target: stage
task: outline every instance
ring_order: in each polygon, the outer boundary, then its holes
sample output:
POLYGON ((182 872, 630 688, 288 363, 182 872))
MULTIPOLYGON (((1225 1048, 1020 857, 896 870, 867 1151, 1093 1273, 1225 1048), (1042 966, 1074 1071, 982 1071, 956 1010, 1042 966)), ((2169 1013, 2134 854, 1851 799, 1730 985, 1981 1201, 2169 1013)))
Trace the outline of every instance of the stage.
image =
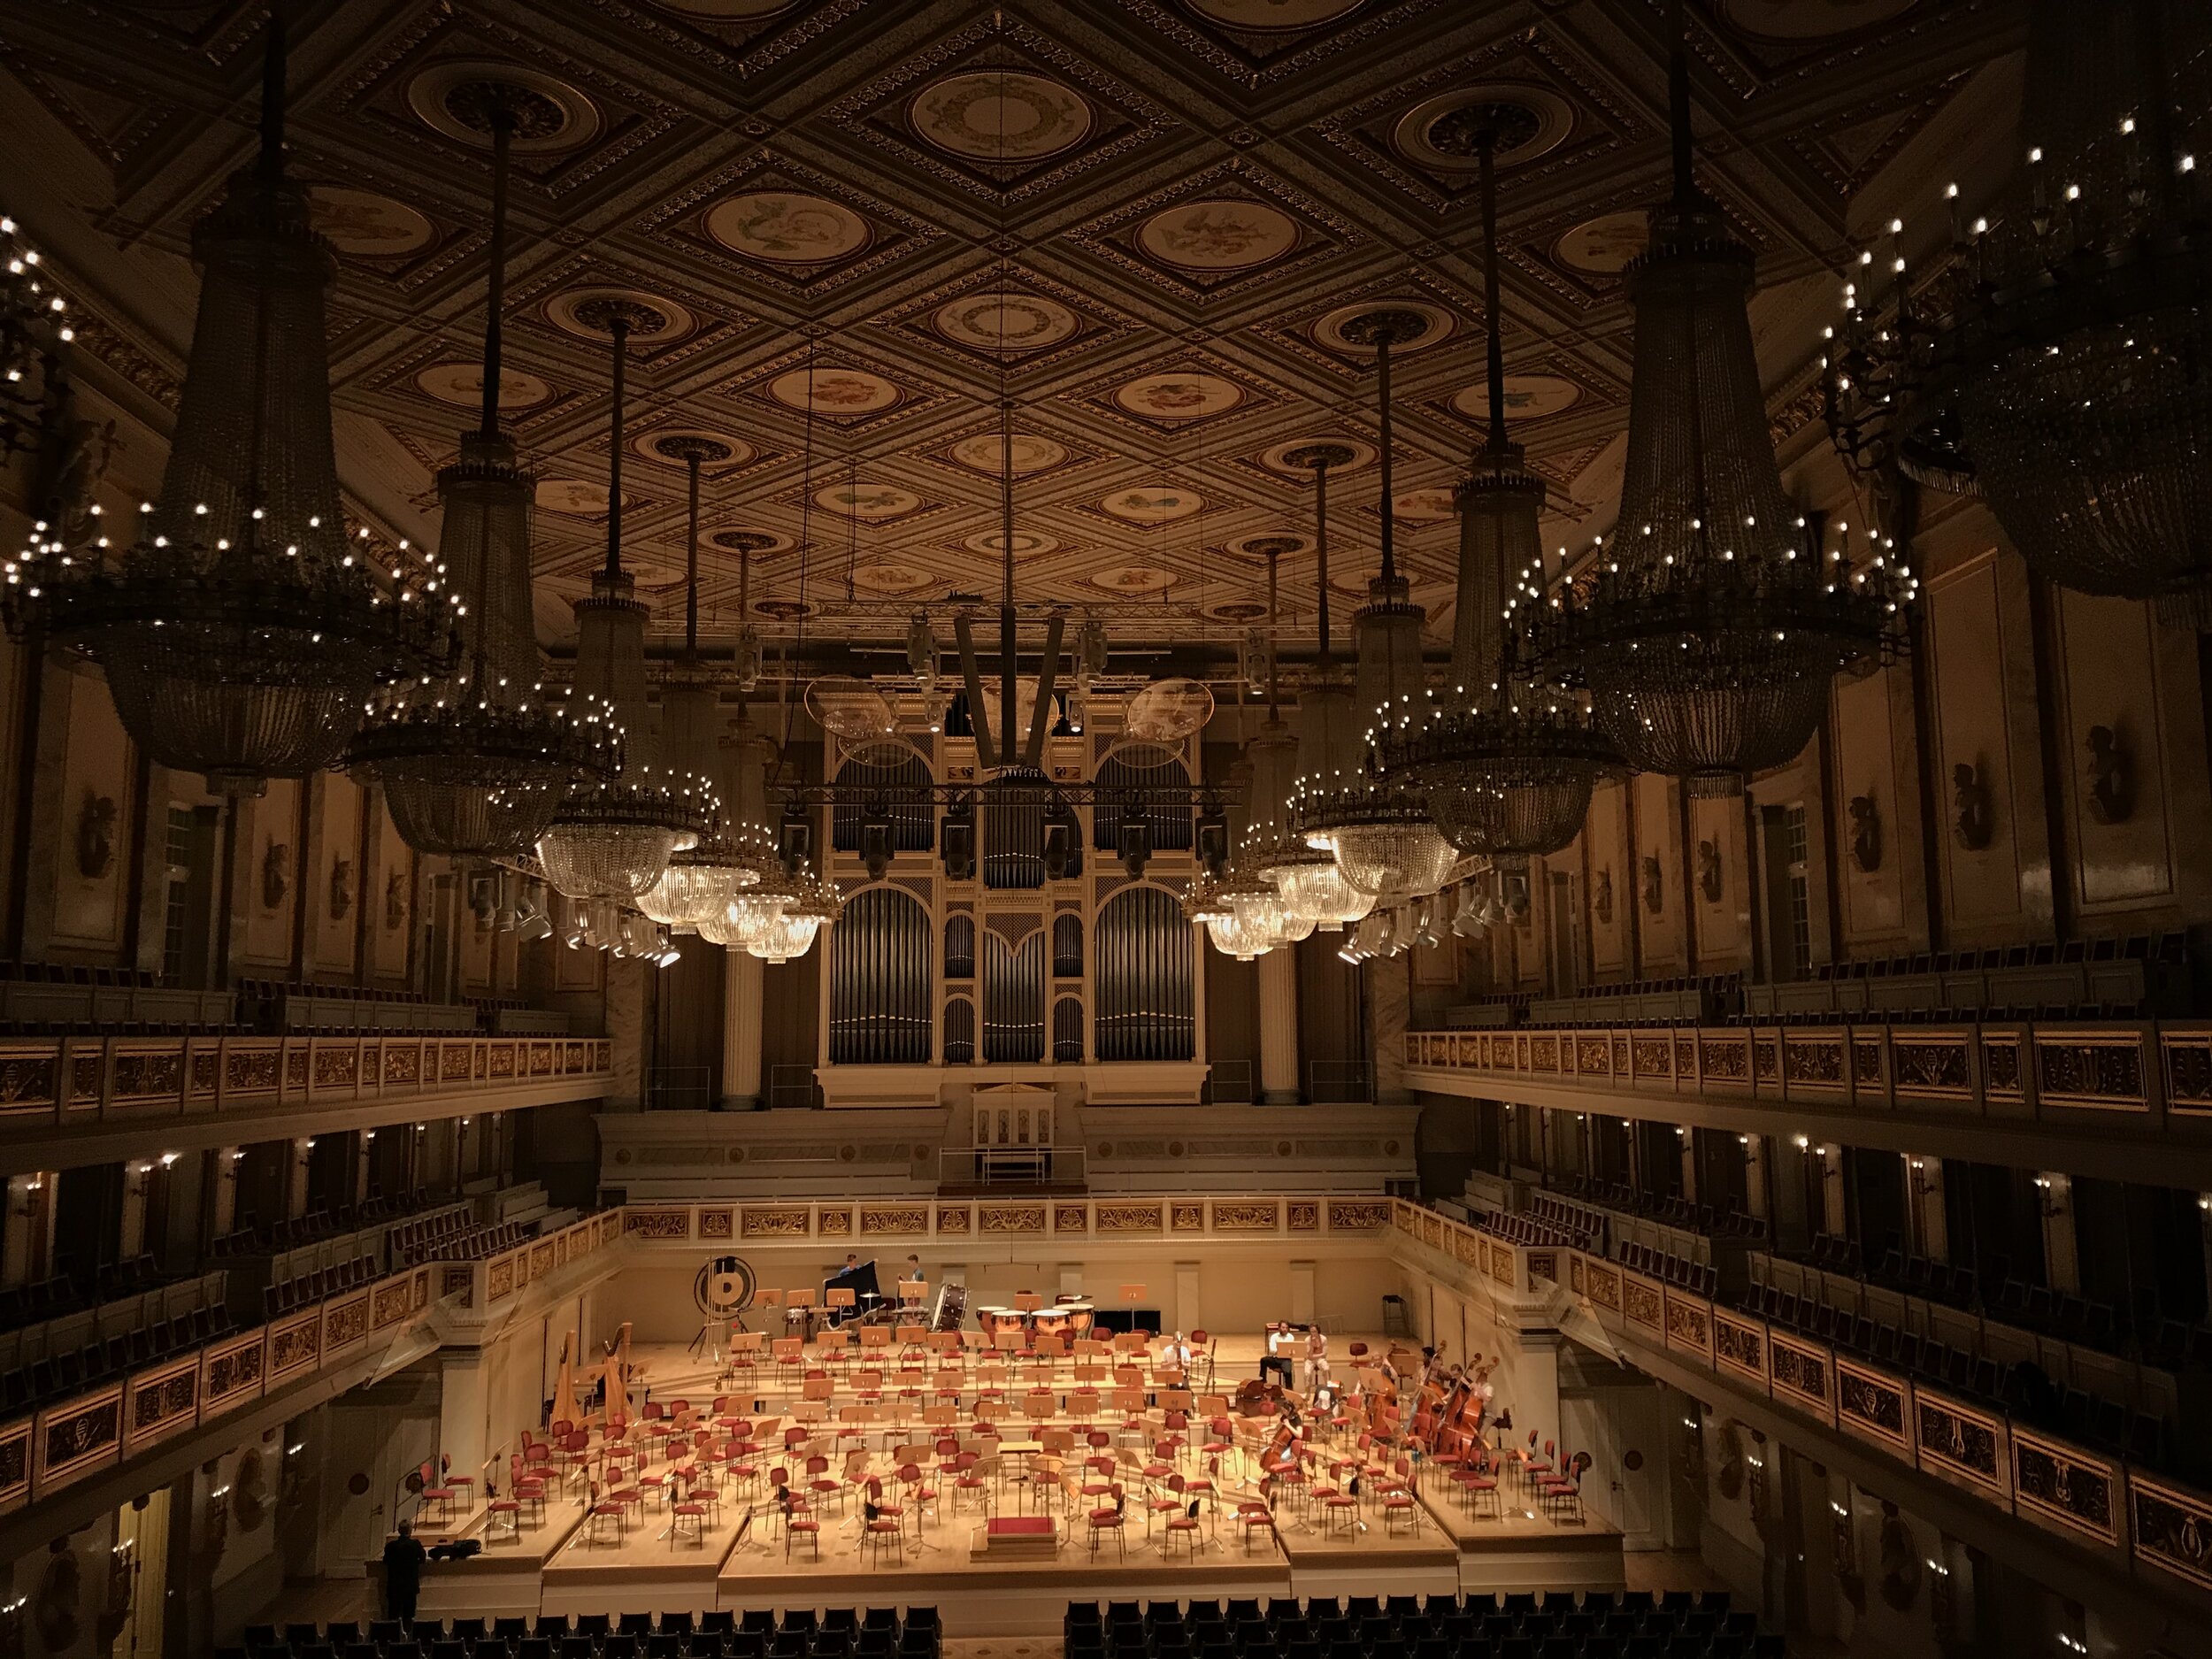
POLYGON ((649 1387, 633 1393, 637 1419, 612 1443, 594 1432, 594 1458, 635 1436, 636 1460, 588 1461, 566 1471, 514 1536, 485 1540, 482 1506, 420 1535, 483 1540, 480 1555, 426 1568, 419 1610, 432 1616, 934 1605, 953 1637, 1038 1636, 1057 1632, 1068 1601, 1454 1594, 1537 1587, 1614 1588, 1624 1585, 1621 1538, 1596 1519, 1556 1522, 1509 1475, 1495 1505, 1471 1514, 1442 1470, 1417 1465, 1400 1489, 1355 1433, 1315 1417, 1302 1476, 1262 1492, 1260 1459, 1274 1423, 1235 1417, 1228 1440, 1210 1437, 1223 1395, 1256 1371, 1261 1338, 1219 1338, 1210 1375, 1194 1364, 1186 1390, 1155 1374, 1110 1407, 1090 1399, 1118 1393, 1067 1355, 1052 1366, 972 1348, 964 1356, 958 1409, 926 1403, 949 1363, 933 1355, 907 1375, 929 1375, 902 1403, 891 1357, 803 1364, 717 1385, 717 1365, 673 1345, 636 1350, 649 1387), (667 1487, 713 1491, 696 1527, 678 1532, 667 1487), (785 1532, 778 1471, 806 1498, 793 1516, 819 1529, 785 1532), (990 1517, 1025 1517, 1031 1534, 985 1548, 990 1517), (624 1487, 641 1492, 616 1517, 588 1512, 624 1487), (1093 1531, 1091 1511, 1112 1506, 1118 1486, 1122 1519, 1093 1531), (642 1411, 675 1413, 680 1402, 689 1437, 642 1411), (1169 1414, 1189 1394, 1188 1424, 1179 1436, 1169 1414), (1239 1518, 1266 1502, 1272 1525, 1239 1518), (867 1504, 893 1526, 867 1527, 867 1504))

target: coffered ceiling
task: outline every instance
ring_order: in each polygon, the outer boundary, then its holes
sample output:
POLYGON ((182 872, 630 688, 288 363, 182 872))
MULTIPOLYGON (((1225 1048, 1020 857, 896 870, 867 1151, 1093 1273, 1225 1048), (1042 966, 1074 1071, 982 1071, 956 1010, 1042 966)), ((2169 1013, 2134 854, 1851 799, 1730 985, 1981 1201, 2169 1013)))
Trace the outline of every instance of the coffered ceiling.
MULTIPOLYGON (((913 600, 997 592, 1000 386, 1014 403, 1018 595, 1104 610, 1121 635, 1231 634, 1260 611, 1263 538, 1296 537, 1282 571, 1289 629, 1313 632, 1312 489, 1284 452, 1321 436, 1349 442, 1357 458, 1332 485, 1335 603, 1348 610, 1374 569, 1380 497, 1371 358, 1342 335, 1347 319, 1382 303, 1418 312, 1429 333, 1396 356, 1395 488, 1402 558, 1445 638, 1456 541, 1448 493, 1478 434, 1483 393, 1479 213, 1469 165, 1432 141, 1470 104, 1513 106, 1500 173, 1509 406, 1551 495, 1552 539, 1580 541, 1612 511, 1632 346, 1619 276, 1666 176, 1663 0, 298 0, 293 20, 291 152, 342 263, 329 316, 342 474, 363 507, 399 534, 435 536, 434 477, 477 404, 488 221, 488 146, 456 91, 492 77, 522 88, 503 405, 540 480, 536 534, 541 632, 557 640, 603 544, 608 501, 609 357, 586 300, 622 294, 654 313, 634 337, 623 496, 628 557, 665 624, 680 619, 685 476, 667 441, 703 433, 731 451, 704 472, 706 629, 736 626, 741 548, 755 544, 750 595, 764 624, 890 641, 913 600)), ((1780 437, 1804 426, 1825 280, 1901 172, 1924 179, 2009 127, 2020 30, 2017 0, 1691 0, 1701 178, 1760 254, 1759 336, 1780 437)), ((259 0, 30 0, 0 12, 0 119, 40 157, 17 200, 95 316, 84 338, 107 376, 153 411, 173 400, 189 327, 188 228, 251 146, 259 0)))

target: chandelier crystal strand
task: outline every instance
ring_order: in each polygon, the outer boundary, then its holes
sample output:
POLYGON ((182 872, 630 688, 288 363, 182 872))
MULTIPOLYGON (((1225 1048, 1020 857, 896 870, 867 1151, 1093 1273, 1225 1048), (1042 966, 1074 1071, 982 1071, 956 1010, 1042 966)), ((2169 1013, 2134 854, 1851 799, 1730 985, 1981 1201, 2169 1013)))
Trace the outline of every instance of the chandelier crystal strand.
MULTIPOLYGON (((666 758, 695 777, 711 778, 720 771, 717 749, 718 687, 703 669, 698 651, 698 543, 701 470, 705 462, 726 460, 734 453, 729 445, 703 435, 683 434, 661 441, 660 451, 685 463, 687 477, 685 642, 681 664, 663 700, 666 758)), ((740 890, 758 884, 759 869, 745 854, 738 826, 730 816, 725 801, 698 846, 675 854, 659 879, 638 902, 641 912, 680 933, 696 932, 701 924, 718 921, 740 890)))
MULTIPOLYGON (((1509 439, 1505 405, 1494 160, 1501 129, 1486 122, 1470 125, 1458 134, 1479 158, 1486 250, 1486 373, 1490 420, 1486 443, 1457 495, 1462 530, 1451 692, 1381 721, 1376 749, 1385 777, 1407 779, 1422 788, 1442 833, 1463 852, 1486 855, 1499 872, 1525 872, 1529 856, 1562 851, 1581 830, 1596 780, 1620 763, 1573 695, 1543 682, 1523 665, 1508 627, 1509 572, 1524 582, 1541 580, 1540 524, 1546 488, 1524 465, 1524 450, 1509 439)), ((1463 895, 1461 911, 1475 926, 1463 895)))
POLYGON ((1312 804, 1337 789, 1348 770, 1356 765, 1351 690, 1337 672, 1332 650, 1328 551, 1327 475, 1331 468, 1351 461, 1354 451, 1341 443, 1305 444, 1286 454, 1286 465, 1314 472, 1319 654, 1314 679, 1301 695, 1295 778, 1279 817, 1284 831, 1280 844, 1258 864, 1256 873, 1277 887, 1289 915, 1321 933, 1336 933, 1366 916, 1376 901, 1347 881, 1328 846, 1310 839, 1309 816, 1312 804))
POLYGON ((1634 768, 1679 778, 1691 795, 1738 795, 1749 774, 1792 763, 1812 736, 1840 668, 1892 657, 1903 645, 1900 608, 1912 592, 1905 572, 1848 570, 1840 555, 1823 559, 1783 494, 1747 315, 1755 263, 1715 204, 1696 188, 1692 165, 1686 48, 1676 0, 1669 71, 1675 181, 1671 202, 1653 216, 1649 249, 1628 266, 1628 289, 1636 319, 1630 417, 1619 520, 1588 581, 1571 597, 1529 606, 1532 660, 1551 680, 1589 690, 1598 726, 1634 768))
POLYGON ((1864 250, 1844 294, 1845 321, 1825 362, 1829 429, 1855 474, 1883 483, 1893 469, 1934 488, 1979 493, 2022 557, 2048 580, 2085 593, 2150 600, 2170 626, 2212 628, 2212 479, 2201 459, 2212 445, 2212 390, 2201 366, 2212 354, 2212 319, 2201 301, 2212 280, 2212 217, 2197 179, 2212 124, 2200 92, 2177 97, 2176 77, 2199 78, 2212 39, 2212 13, 2200 4, 2033 3, 2029 8, 2019 161, 1988 215, 1967 220, 1955 183, 1943 193, 1950 228, 1940 269, 1916 294, 1901 256, 1905 223, 1891 220, 1886 251, 1890 293, 1878 293, 1875 250, 1864 250))
POLYGON ((488 84, 475 106, 492 139, 492 220, 484 346, 484 389, 480 426, 461 437, 459 459, 437 476, 442 509, 441 549, 449 584, 465 601, 464 665, 457 674, 408 683, 377 703, 348 753, 351 769, 380 787, 402 839, 419 852, 482 860, 517 858, 529 853, 572 787, 611 773, 617 754, 611 721, 587 698, 566 717, 544 695, 534 621, 530 557, 534 484, 499 421, 510 155, 515 120, 504 88, 488 84))
POLYGON ((1420 636, 1425 612, 1409 601, 1409 586, 1396 570, 1394 557, 1390 373, 1390 348, 1419 337, 1427 324, 1417 312, 1385 308, 1351 319, 1343 329, 1346 340, 1374 349, 1377 358, 1381 506, 1380 572, 1370 585, 1368 603, 1355 615, 1358 649, 1356 690, 1359 710, 1368 722, 1356 761, 1342 784, 1310 803, 1307 828, 1332 851, 1346 881, 1371 895, 1430 893, 1445 881, 1458 852, 1438 830, 1417 783, 1383 778, 1369 765, 1367 750, 1382 722, 1411 705, 1423 690, 1420 636))
POLYGON ((457 650, 456 601, 436 577, 381 572, 346 538, 333 447, 325 302, 335 261, 311 226, 308 198, 284 172, 285 40, 281 6, 273 8, 265 57, 258 157, 230 178, 222 203, 193 228, 193 257, 203 273, 192 348, 159 496, 134 544, 118 561, 88 528, 83 547, 70 546, 68 520, 48 520, 21 559, 9 620, 99 660, 125 730, 155 763, 203 774, 219 793, 258 795, 271 776, 301 777, 334 764, 361 722, 366 700, 378 685, 450 665, 457 650))
POLYGON ((611 299, 578 307, 579 320, 608 329, 613 357, 608 538, 605 565, 594 575, 591 594, 575 603, 579 632, 577 676, 579 689, 595 695, 612 710, 623 737, 622 767, 615 779, 572 792, 536 849, 551 885, 570 898, 633 902, 657 884, 674 853, 695 847, 713 823, 713 795, 706 780, 657 764, 657 749, 644 724, 649 715, 644 644, 647 608, 634 598, 634 581, 621 567, 623 417, 627 336, 643 311, 628 301, 611 299))

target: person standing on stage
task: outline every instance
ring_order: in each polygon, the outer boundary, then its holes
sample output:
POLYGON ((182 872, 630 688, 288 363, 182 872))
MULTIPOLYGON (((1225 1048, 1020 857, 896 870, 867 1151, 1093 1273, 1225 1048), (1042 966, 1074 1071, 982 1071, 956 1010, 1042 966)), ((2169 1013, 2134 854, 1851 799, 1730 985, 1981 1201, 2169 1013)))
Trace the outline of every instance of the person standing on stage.
POLYGON ((423 1545, 414 1538, 412 1523, 403 1519, 398 1525, 396 1535, 388 1541, 381 1555, 385 1576, 386 1616, 405 1624, 411 1623, 415 1617, 423 1568, 427 1554, 423 1545))

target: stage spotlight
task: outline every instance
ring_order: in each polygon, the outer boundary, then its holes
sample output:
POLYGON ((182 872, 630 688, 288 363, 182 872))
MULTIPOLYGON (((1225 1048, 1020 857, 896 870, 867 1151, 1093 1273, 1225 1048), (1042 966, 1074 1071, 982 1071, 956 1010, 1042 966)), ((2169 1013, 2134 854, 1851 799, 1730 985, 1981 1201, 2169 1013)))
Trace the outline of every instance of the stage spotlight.
POLYGON ((1125 869, 1133 879, 1141 879, 1144 874, 1151 852, 1148 825, 1141 820, 1125 818, 1118 832, 1118 856, 1125 869))
POLYGON ((887 811, 880 808, 871 808, 864 818, 860 832, 860 849, 865 869, 871 879, 881 879, 894 858, 893 822, 887 811))

